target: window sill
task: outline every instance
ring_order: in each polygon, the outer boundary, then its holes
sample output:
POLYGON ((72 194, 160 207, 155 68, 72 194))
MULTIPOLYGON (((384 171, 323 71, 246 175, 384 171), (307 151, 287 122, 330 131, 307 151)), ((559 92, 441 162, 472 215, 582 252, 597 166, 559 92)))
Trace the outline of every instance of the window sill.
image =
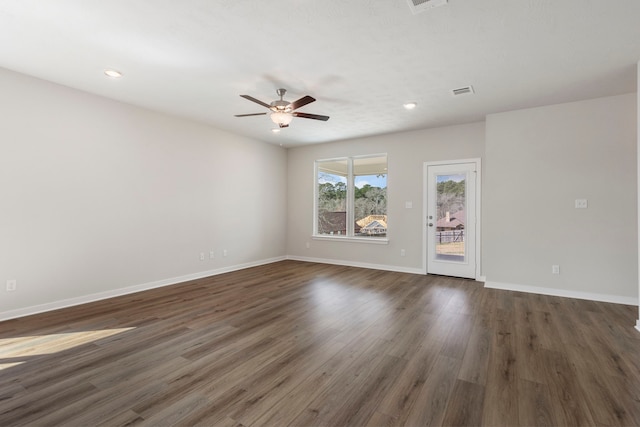
POLYGON ((313 235, 312 238, 313 240, 336 241, 340 241, 358 243, 363 243, 385 245, 389 242, 388 238, 355 237, 340 236, 333 235, 313 235))

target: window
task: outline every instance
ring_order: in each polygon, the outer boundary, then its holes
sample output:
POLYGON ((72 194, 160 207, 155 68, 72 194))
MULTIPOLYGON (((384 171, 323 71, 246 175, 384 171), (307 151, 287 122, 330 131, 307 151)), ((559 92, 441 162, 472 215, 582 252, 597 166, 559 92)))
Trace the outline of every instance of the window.
POLYGON ((344 158, 316 161, 316 170, 314 236, 334 238, 358 238, 376 240, 386 239, 387 231, 387 154, 344 158))

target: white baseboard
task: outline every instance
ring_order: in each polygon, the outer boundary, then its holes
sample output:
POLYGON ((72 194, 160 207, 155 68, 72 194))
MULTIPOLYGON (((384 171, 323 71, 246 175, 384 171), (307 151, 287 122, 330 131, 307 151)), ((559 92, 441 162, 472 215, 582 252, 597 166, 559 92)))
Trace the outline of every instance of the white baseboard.
POLYGON ((291 256, 287 256, 287 260, 291 260, 307 262, 335 265, 355 267, 397 272, 423 275, 424 273, 421 268, 401 267, 397 266, 376 264, 357 262, 342 260, 307 257, 291 256))
POLYGON ((638 319, 635 327, 639 332, 640 330, 640 319, 639 320, 638 319))
POLYGON ((504 283, 490 281, 486 281, 484 287, 489 288, 538 294, 563 297, 613 303, 638 306, 639 301, 638 298, 614 295, 593 293, 561 289, 504 283))
POLYGON ((230 272, 272 263, 288 259, 284 256, 230 266, 156 281, 87 295, 19 309, 0 312, 0 321, 12 319, 45 312, 111 298, 138 292, 176 284, 230 272))

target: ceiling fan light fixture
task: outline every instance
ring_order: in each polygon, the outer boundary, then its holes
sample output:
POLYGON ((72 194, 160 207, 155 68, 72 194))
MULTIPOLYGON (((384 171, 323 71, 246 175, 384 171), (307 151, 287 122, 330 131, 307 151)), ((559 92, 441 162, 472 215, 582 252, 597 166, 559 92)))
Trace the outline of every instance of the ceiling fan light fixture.
POLYGON ((274 112, 270 114, 270 116, 271 120, 276 124, 280 126, 284 125, 285 126, 290 124, 293 118, 293 117, 290 113, 282 112, 274 112))
POLYGON ((278 96, 281 98, 268 104, 253 97, 248 95, 239 95, 243 98, 267 108, 270 112, 234 115, 237 117, 241 117, 265 115, 269 114, 270 119, 277 125, 279 129, 288 127, 294 117, 324 121, 329 120, 329 116, 300 112, 296 110, 317 100, 309 95, 307 95, 293 102, 284 101, 283 97, 287 90, 281 88, 277 90, 278 96))

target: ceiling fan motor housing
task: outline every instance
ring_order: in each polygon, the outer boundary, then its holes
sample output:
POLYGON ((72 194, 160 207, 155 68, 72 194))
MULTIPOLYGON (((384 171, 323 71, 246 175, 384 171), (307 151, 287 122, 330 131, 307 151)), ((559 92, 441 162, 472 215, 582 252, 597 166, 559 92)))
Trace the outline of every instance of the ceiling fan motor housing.
POLYGON ((291 111, 290 104, 290 102, 282 100, 278 100, 271 102, 271 106, 274 111, 287 112, 291 111))

